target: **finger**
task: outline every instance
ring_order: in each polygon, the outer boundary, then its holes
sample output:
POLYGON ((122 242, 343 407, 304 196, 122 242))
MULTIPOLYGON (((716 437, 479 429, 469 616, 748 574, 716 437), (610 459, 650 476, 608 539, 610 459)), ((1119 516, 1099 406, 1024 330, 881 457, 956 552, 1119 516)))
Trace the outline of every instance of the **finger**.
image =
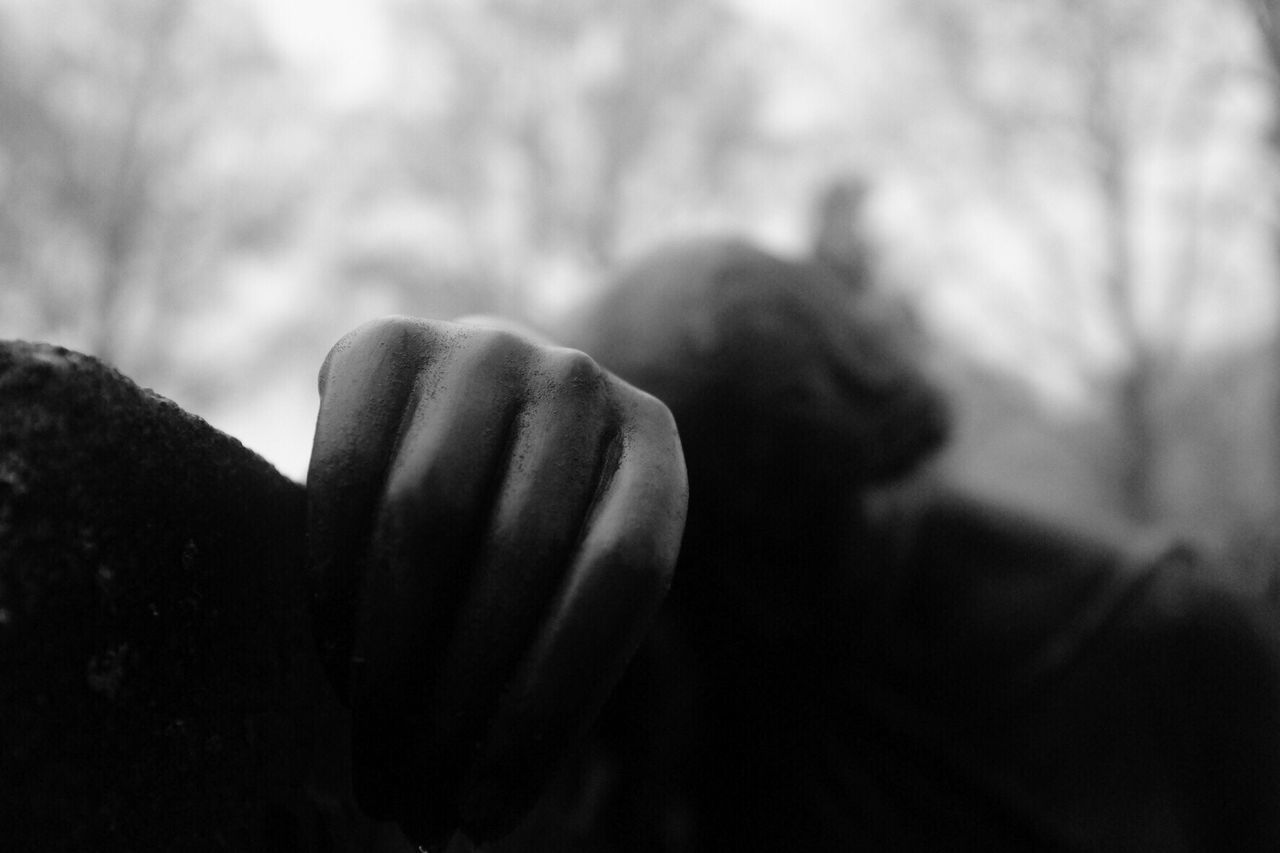
POLYGON ((601 493, 591 509, 584 536, 538 636, 505 693, 480 745, 462 792, 460 817, 467 832, 483 839, 505 832, 534 801, 560 756, 593 719, 645 635, 669 585, 682 534, 687 497, 687 483, 677 435, 669 412, 654 399, 626 387, 619 396, 625 428, 616 469, 602 471, 601 493))
POLYGON ((428 334, 421 323, 404 318, 389 318, 366 324, 344 337, 329 353, 320 373, 321 400, 308 475, 308 553, 314 626, 321 658, 343 701, 349 698, 349 658, 353 640, 354 616, 360 597, 362 568, 389 463, 402 431, 404 413, 413 409, 410 400, 417 392, 420 364, 430 362, 439 339, 428 334))
POLYGON ((529 345, 509 334, 464 330, 460 343, 445 351, 421 384, 386 476, 386 485, 369 546, 352 655, 353 781, 358 802, 375 818, 397 818, 412 810, 425 810, 426 823, 445 826, 452 819, 448 810, 455 798, 438 789, 439 778, 423 771, 411 748, 418 732, 432 726, 431 693, 475 553, 479 550, 495 495, 503 479, 520 412, 529 345))
POLYGON ((603 373, 586 355, 569 349, 547 350, 529 379, 529 392, 509 454, 510 460, 459 613, 461 617, 449 642, 433 698, 434 724, 423 733, 418 765, 458 781, 506 683, 515 672, 569 566, 603 473, 616 467, 620 420, 603 373))

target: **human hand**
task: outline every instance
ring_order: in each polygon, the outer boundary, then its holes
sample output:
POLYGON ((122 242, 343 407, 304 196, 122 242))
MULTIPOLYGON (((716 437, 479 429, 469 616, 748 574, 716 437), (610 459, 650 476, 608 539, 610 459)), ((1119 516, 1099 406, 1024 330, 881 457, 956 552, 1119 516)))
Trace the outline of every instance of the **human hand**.
POLYGON ((683 528, 687 491, 683 459, 672 419, 661 403, 615 378, 577 351, 537 345, 511 332, 391 317, 356 328, 333 348, 320 372, 321 401, 308 479, 308 546, 317 642, 329 676, 352 712, 353 786, 358 803, 374 818, 396 820, 418 844, 437 844, 459 827, 475 839, 501 836, 531 807, 559 757, 590 722, 641 641, 668 587, 683 528))

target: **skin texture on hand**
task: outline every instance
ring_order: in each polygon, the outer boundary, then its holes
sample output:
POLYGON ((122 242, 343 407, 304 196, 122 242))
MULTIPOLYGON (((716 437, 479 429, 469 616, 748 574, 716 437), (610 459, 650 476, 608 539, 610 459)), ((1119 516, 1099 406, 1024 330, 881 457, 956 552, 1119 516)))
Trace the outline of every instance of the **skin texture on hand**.
POLYGON ((358 802, 374 817, 397 820, 418 844, 438 844, 459 827, 476 840, 501 836, 531 807, 561 755, 588 725, 644 636, 669 584, 683 529, 687 492, 683 460, 673 421, 663 404, 614 378, 578 351, 542 346, 509 331, 393 317, 360 327, 334 346, 320 373, 321 402, 308 481, 308 549, 318 643, 329 675, 353 713, 353 782, 358 802))

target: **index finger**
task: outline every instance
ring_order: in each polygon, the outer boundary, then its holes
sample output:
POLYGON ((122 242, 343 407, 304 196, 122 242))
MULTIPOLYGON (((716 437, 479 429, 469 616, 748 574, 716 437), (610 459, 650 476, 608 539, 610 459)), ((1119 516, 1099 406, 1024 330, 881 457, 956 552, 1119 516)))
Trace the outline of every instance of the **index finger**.
POLYGON ((308 562, 312 586, 312 611, 319 654, 331 680, 344 702, 350 699, 349 653, 353 643, 354 617, 360 595, 359 566, 365 555, 390 463, 402 438, 406 418, 414 412, 413 400, 428 379, 421 368, 432 363, 434 354, 451 343, 446 329, 428 335, 420 322, 402 317, 389 317, 362 325, 344 337, 329 353, 319 374, 321 401, 307 479, 308 503, 308 562))

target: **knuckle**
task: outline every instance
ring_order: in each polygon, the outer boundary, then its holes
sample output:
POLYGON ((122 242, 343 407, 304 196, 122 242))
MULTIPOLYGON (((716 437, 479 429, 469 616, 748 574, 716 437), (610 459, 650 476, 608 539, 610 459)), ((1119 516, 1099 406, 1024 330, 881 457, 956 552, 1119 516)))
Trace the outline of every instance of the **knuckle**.
POLYGON ((473 345, 477 347, 485 360, 497 363, 503 363, 513 359, 526 359, 533 346, 526 338, 508 329, 482 328, 477 327, 469 330, 472 337, 473 345))
POLYGON ((402 340, 415 335, 420 330, 421 322, 409 317, 397 315, 389 315, 365 322, 348 333, 339 343, 339 347, 378 345, 402 340))
POLYGON ((545 357, 554 376, 565 384, 596 384, 602 375, 602 370, 592 358, 580 350, 564 348, 548 348, 545 357))
POLYGON ((567 400, 580 405, 601 404, 609 397, 603 369, 591 358, 581 351, 558 347, 545 349, 542 354, 539 373, 558 399, 567 400))
POLYGON ((340 413, 344 424, 348 421, 380 424, 393 414, 391 410, 405 402, 420 370, 430 362, 438 346, 430 325, 402 317, 387 317, 365 323, 350 332, 337 342, 327 355, 318 373, 318 386, 322 402, 322 418, 329 418, 340 413))
POLYGON ((412 319, 400 316, 388 316, 363 323, 347 333, 330 349, 320 369, 319 382, 322 394, 327 384, 330 374, 336 364, 353 362, 358 364, 367 362, 369 356, 376 351, 390 346, 396 349, 402 348, 418 331, 412 319))
POLYGON ((625 423, 635 432, 661 445, 675 443, 678 447, 678 431, 676 421, 669 407, 657 397, 619 380, 615 380, 615 394, 622 403, 625 423))
POLYGON ((636 396, 636 408, 643 420, 655 428, 664 432, 674 433, 676 429, 674 417, 668 406, 656 397, 638 389, 634 391, 636 396))
POLYGON ((464 330, 446 360, 447 370, 464 374, 471 388, 503 388, 516 395, 521 394, 532 345, 522 337, 509 331, 469 327, 464 330))

